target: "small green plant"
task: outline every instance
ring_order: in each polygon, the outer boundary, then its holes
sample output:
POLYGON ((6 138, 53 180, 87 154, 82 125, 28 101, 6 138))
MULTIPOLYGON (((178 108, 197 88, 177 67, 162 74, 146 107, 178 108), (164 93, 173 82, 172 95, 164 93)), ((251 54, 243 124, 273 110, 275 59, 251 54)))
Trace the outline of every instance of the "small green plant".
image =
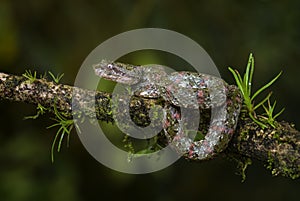
POLYGON ((276 127, 275 123, 275 119, 286 109, 284 108, 282 108, 278 113, 274 115, 274 110, 276 105, 276 101, 274 101, 273 105, 271 105, 270 100, 269 98, 267 101, 267 108, 264 104, 262 105, 265 111, 265 116, 260 117, 263 119, 270 125, 274 128, 276 127))
POLYGON ((22 74, 22 76, 28 79, 30 83, 33 83, 37 78, 37 76, 36 78, 37 74, 35 70, 33 73, 29 70, 25 70, 25 73, 22 74))
POLYGON ((253 53, 250 53, 247 66, 246 71, 243 77, 243 79, 237 70, 234 70, 230 67, 228 68, 233 75, 235 79, 236 83, 242 94, 243 95, 244 103, 248 111, 248 113, 251 119, 255 122, 262 128, 267 128, 266 124, 260 121, 256 115, 255 110, 264 104, 270 98, 271 94, 270 92, 262 101, 255 105, 254 104, 254 100, 260 93, 266 89, 271 85, 279 78, 282 73, 283 72, 281 72, 267 84, 263 86, 259 89, 252 95, 251 91, 252 89, 252 81, 254 70, 254 58, 252 54, 253 53))
MULTIPOLYGON (((47 129, 52 128, 57 126, 59 127, 52 143, 51 150, 51 161, 54 162, 54 156, 55 146, 57 143, 57 151, 60 152, 61 147, 63 139, 67 134, 67 146, 69 146, 70 134, 75 125, 77 129, 80 133, 80 130, 78 126, 73 119, 68 119, 68 117, 62 113, 58 111, 57 107, 56 106, 56 101, 54 101, 53 112, 54 110, 55 118, 50 118, 56 122, 56 123, 47 127, 47 129)), ((37 108, 37 112, 35 115, 31 116, 24 117, 24 119, 36 119, 41 115, 45 114, 48 110, 48 112, 52 110, 51 108, 47 108, 42 105, 38 102, 37 108)), ((32 83, 37 79, 37 75, 36 71, 32 72, 30 70, 26 70, 22 77, 24 77, 28 79, 30 83, 32 83)), ((58 84, 61 79, 64 75, 65 74, 58 74, 57 76, 53 76, 55 75, 49 71, 49 75, 50 75, 54 82, 58 84)), ((43 75, 39 75, 41 79, 45 79, 47 74, 45 72, 43 75)), ((83 122, 85 118, 81 118, 81 122, 83 122)))
POLYGON ((39 103, 38 104, 38 105, 36 109, 37 109, 37 111, 36 115, 24 117, 25 121, 27 119, 35 119, 39 117, 39 116, 44 114, 47 110, 47 108, 46 108, 39 103))
POLYGON ((66 134, 67 136, 67 147, 69 147, 69 142, 71 130, 73 129, 74 125, 75 124, 73 119, 68 119, 61 114, 57 109, 56 105, 54 103, 54 109, 55 117, 57 117, 52 119, 58 123, 56 123, 48 127, 47 128, 47 129, 58 126, 59 128, 57 131, 52 144, 51 151, 51 161, 54 162, 54 154, 55 146, 58 139, 57 152, 60 152, 62 142, 66 134))
POLYGON ((42 79, 46 79, 47 77, 47 72, 42 73, 44 74, 40 74, 39 78, 42 79))
POLYGON ((64 75, 64 73, 60 74, 59 74, 56 76, 54 76, 54 74, 52 72, 48 71, 49 75, 50 75, 54 82, 58 84, 61 79, 64 75))

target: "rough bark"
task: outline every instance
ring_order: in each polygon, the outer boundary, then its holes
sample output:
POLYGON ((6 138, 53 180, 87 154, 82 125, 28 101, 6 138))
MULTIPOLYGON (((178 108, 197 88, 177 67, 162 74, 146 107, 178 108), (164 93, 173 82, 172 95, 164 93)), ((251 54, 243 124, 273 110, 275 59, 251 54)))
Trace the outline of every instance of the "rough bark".
MULTIPOLYGON (((249 119, 245 114, 241 113, 236 131, 225 153, 227 155, 231 155, 236 158, 243 157, 260 160, 266 164, 267 169, 270 169, 273 175, 281 175, 297 179, 300 175, 300 132, 295 129, 293 124, 285 122, 277 122, 279 127, 265 129, 263 130, 249 119)), ((113 122, 111 102, 111 94, 98 91, 97 92, 78 88, 66 85, 54 83, 45 79, 36 79, 32 82, 22 76, 18 76, 0 73, 0 99, 5 99, 13 101, 30 103, 31 104, 39 104, 47 108, 52 113, 55 106, 67 116, 72 117, 72 98, 74 102, 73 109, 79 107, 84 109, 80 115, 93 118, 96 116, 99 121, 113 122), (95 108, 90 100, 95 100, 95 108), (76 93, 72 93, 75 89, 76 93)), ((130 103, 130 111, 133 117, 133 121, 138 125, 143 126, 149 125, 150 121, 148 113, 150 108, 154 105, 164 104, 158 99, 146 99, 138 97, 133 97, 130 103)))

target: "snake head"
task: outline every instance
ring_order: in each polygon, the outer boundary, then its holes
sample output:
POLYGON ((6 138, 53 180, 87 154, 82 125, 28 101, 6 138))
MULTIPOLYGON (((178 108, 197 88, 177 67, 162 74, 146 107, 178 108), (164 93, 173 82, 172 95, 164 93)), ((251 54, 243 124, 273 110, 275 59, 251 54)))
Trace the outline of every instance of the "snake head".
POLYGON ((96 75, 105 79, 114 81, 120 83, 131 85, 135 84, 139 82, 141 78, 141 72, 139 66, 135 66, 126 64, 126 65, 121 63, 108 61, 107 60, 103 60, 99 63, 93 65, 94 71, 96 75))

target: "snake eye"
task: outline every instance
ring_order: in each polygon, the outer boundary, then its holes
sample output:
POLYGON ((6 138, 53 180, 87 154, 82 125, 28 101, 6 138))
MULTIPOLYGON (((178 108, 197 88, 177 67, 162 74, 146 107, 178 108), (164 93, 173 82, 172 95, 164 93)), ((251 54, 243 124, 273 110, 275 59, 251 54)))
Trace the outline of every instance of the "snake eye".
POLYGON ((114 66, 112 64, 108 64, 108 68, 112 68, 114 66))

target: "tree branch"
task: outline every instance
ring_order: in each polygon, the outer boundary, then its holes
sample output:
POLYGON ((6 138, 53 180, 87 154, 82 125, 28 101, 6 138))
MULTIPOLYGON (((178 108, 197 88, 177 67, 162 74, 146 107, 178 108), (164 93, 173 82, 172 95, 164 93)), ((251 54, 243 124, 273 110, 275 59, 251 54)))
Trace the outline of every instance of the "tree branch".
MULTIPOLYGON (((270 128, 263 130, 258 126, 242 112, 241 113, 237 128, 233 137, 227 149, 224 153, 229 156, 233 156, 237 158, 247 157, 259 160, 265 163, 267 168, 271 170, 273 175, 281 175, 297 179, 300 175, 300 132, 296 130, 292 124, 285 122, 278 122, 278 127, 274 129, 270 128)), ((83 109, 82 114, 87 117, 93 118, 96 113, 96 118, 101 121, 113 122, 111 102, 111 94, 103 92, 87 90, 65 85, 53 83, 42 78, 31 81, 24 77, 0 73, 0 99, 5 99, 13 101, 30 103, 31 104, 39 104, 47 108, 50 112, 54 112, 54 106, 61 111, 67 116, 72 117, 72 99, 74 100, 73 109, 79 108, 83 109), (95 107, 91 100, 95 100, 95 107), (77 94, 72 94, 75 89, 77 94)), ((130 103, 130 112, 135 123, 140 126, 145 126, 149 125, 150 121, 148 113, 152 106, 162 104, 161 100, 155 99, 148 99, 137 97, 133 97, 130 103)))

